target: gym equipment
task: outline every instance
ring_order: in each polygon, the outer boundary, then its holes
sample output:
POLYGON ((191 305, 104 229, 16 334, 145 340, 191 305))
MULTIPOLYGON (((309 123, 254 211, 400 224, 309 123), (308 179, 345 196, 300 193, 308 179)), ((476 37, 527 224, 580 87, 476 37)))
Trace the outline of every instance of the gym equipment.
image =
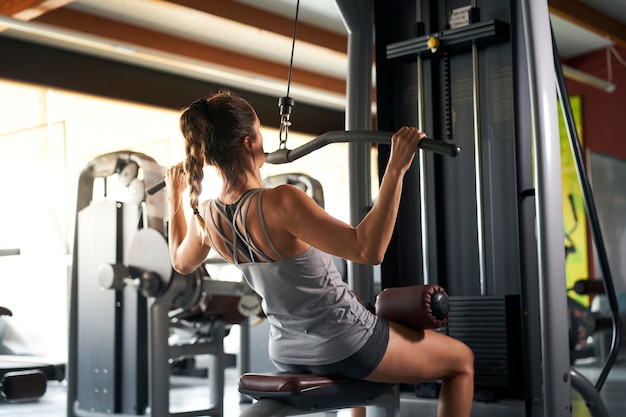
MULTIPOLYGON (((450 317, 448 326, 442 330, 468 344, 475 354, 476 400, 494 401, 504 397, 519 399, 524 395, 522 364, 520 298, 514 294, 494 293, 493 269, 507 268, 498 256, 488 259, 488 238, 498 239, 497 251, 504 249, 513 235, 493 230, 487 219, 495 203, 485 201, 485 190, 492 193, 509 174, 497 178, 485 166, 485 160, 499 157, 500 148, 494 149, 484 128, 490 120, 483 120, 485 77, 483 68, 498 68, 499 62, 483 66, 484 55, 494 56, 494 52, 509 47, 511 41, 510 24, 504 20, 505 14, 493 12, 493 4, 482 2, 480 11, 474 1, 466 5, 428 1, 412 3, 397 1, 391 5, 376 1, 377 51, 378 88, 386 92, 378 103, 379 128, 386 129, 402 124, 416 123, 433 135, 457 142, 465 150, 455 162, 421 153, 412 186, 406 187, 398 219, 398 238, 391 243, 388 255, 381 268, 384 288, 410 284, 397 280, 408 272, 414 283, 428 282, 435 278, 455 294, 449 301, 460 313, 450 317), (454 15, 462 15, 465 24, 457 25, 447 19, 454 15), (407 255, 406 246, 414 248, 413 256, 407 255), (502 312, 496 320, 489 310, 502 312), (407 90, 416 95, 407 98, 407 90), (404 24, 405 30, 396 29, 404 24)), ((418 398, 432 398, 438 390, 437 385, 424 384, 414 388, 418 398)), ((380 150, 379 171, 385 167, 387 155, 383 146, 380 150)))
MULTIPOLYGON (((7 363, 2 360, 2 356, 0 356, 0 364, 2 364, 0 371, 0 393, 2 398, 8 401, 29 401, 37 399, 45 394, 47 383, 47 378, 40 370, 34 369, 30 365, 28 370, 20 370, 15 367, 15 363, 7 363)), ((20 254, 19 250, 3 250, 0 254, 0 256, 20 254)), ((0 307, 0 317, 4 315, 8 316, 12 316, 12 311, 5 307, 0 307)))
POLYGON ((227 359, 223 349, 223 340, 231 324, 243 322, 255 308, 249 302, 259 302, 245 283, 213 281, 203 267, 187 275, 178 274, 171 266, 166 235, 166 193, 151 195, 146 193, 146 184, 151 184, 163 177, 164 169, 147 155, 128 151, 119 151, 97 157, 82 171, 79 180, 70 301, 70 327, 67 417, 90 415, 140 415, 148 413, 154 417, 167 417, 177 415, 205 415, 221 417, 223 413, 224 370, 227 359), (170 377, 174 366, 199 355, 209 355, 209 408, 182 412, 170 412, 170 377), (182 331, 190 334, 189 342, 170 342, 170 334, 182 331))
MULTIPOLYGON (((455 297, 472 297, 466 316, 474 317, 477 329, 491 324, 485 317, 473 313, 494 296, 512 316, 503 327, 502 340, 519 340, 517 353, 512 342, 498 361, 491 354, 481 358, 477 343, 488 344, 487 333, 472 341, 459 334, 459 338, 473 347, 476 359, 476 392, 481 395, 495 394, 488 401, 511 400, 505 406, 526 416, 568 416, 571 411, 571 386, 567 327, 560 174, 553 64, 544 58, 552 54, 547 3, 527 0, 444 2, 424 0, 418 2, 399 1, 375 1, 378 128, 385 130, 415 121, 423 111, 424 129, 434 136, 456 141, 464 152, 455 163, 426 154, 422 174, 426 180, 418 187, 405 187, 406 196, 398 217, 398 238, 393 241, 381 269, 383 288, 410 283, 397 281, 403 277, 412 277, 417 284, 433 277, 454 296, 449 299, 454 308, 455 297), (500 378, 494 386, 487 385, 491 371, 497 369, 519 376, 517 384, 511 384, 512 378, 500 378), (426 215, 418 220, 414 215, 425 208, 426 215), (419 240, 422 223, 429 227, 419 240)), ((388 161, 379 148, 379 171, 388 161)), ((448 328, 461 318, 450 316, 448 328)))
MULTIPOLYGON (((485 395, 487 389, 496 395, 488 400, 510 399, 510 408, 526 416, 568 416, 571 412, 571 388, 580 391, 594 416, 606 416, 606 410, 597 394, 610 367, 605 365, 595 388, 570 366, 567 327, 567 297, 565 285, 560 171, 554 74, 561 69, 552 39, 547 3, 529 0, 445 2, 426 0, 416 2, 375 0, 378 129, 386 130, 418 120, 423 129, 434 136, 456 141, 465 151, 455 163, 426 154, 420 173, 424 181, 406 189, 398 218, 397 235, 381 268, 383 287, 411 284, 398 280, 411 276, 417 284, 433 277, 453 295, 449 301, 454 308, 455 297, 473 297, 479 304, 468 306, 467 316, 475 317, 476 327, 486 327, 487 319, 473 313, 485 297, 499 297, 513 316, 513 324, 505 323, 506 338, 515 337, 521 352, 509 350, 498 365, 491 354, 482 359, 475 345, 477 394, 485 395), (520 376, 521 385, 510 385, 511 378, 503 378, 494 386, 485 386, 489 369, 500 367, 520 376), (419 236, 422 223, 428 223, 428 229, 419 236), (427 213, 416 220, 415 212, 427 213)), ((379 148, 379 170, 383 169, 387 161, 383 146, 379 148)), ((571 140, 574 151, 580 153, 578 140, 571 140)), ((485 334, 474 342, 488 344, 485 334)), ((450 316, 448 328, 460 318, 450 316)), ((560 104, 570 106, 566 96, 560 104)), ((577 168, 584 171, 581 157, 577 168)), ((470 345, 464 334, 458 337, 470 345)), ((576 133, 572 121, 570 132, 576 133)), ((587 197, 586 206, 594 201, 587 197)))
MULTIPOLYGON (((376 406, 387 417, 399 417, 398 385, 377 383, 331 375, 300 374, 285 372, 259 374, 243 374, 239 380, 239 391, 256 399, 255 403, 241 414, 240 417, 271 417, 300 415, 363 406, 376 406)), ((445 290, 437 285, 430 284, 401 288, 387 289, 380 293, 376 301, 376 314, 389 320, 398 321, 408 326, 419 329, 440 327, 446 323, 449 307, 445 290)))
MULTIPOLYGON (((38 399, 45 394, 47 387, 47 381, 51 380, 62 381, 65 377, 65 364, 56 364, 48 363, 43 359, 30 356, 20 355, 0 355, 0 398, 12 402, 33 401, 38 399)), ((0 256, 20 255, 20 249, 0 249, 0 256)), ((5 307, 0 306, 0 317, 13 315, 12 311, 5 307)), ((2 335, 0 331, 0 339, 2 335)))
MULTIPOLYGON (((376 131, 338 131, 336 132, 327 132, 292 150, 286 148, 282 148, 270 153, 266 154, 266 162, 274 164, 279 164, 292 162, 322 147, 332 143, 344 142, 349 143, 362 143, 385 144, 389 145, 391 141, 392 132, 376 131)), ((454 144, 429 138, 423 138, 418 145, 420 149, 452 157, 458 156, 460 152, 460 148, 454 144)))
POLYGON ((4 373, 0 378, 0 393, 3 399, 13 402, 22 401, 30 401, 37 400, 45 394, 47 386, 47 379, 43 372, 36 370, 26 370, 24 371, 13 371, 4 373))

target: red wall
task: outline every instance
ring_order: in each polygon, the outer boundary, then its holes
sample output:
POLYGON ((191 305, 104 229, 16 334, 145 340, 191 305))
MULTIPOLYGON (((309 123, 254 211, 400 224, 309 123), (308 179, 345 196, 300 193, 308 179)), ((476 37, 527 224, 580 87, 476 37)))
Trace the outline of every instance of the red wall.
MULTIPOLYGON (((626 67, 619 63, 616 57, 611 53, 612 71, 612 81, 616 86, 615 92, 611 93, 570 80, 566 80, 567 89, 570 96, 579 95, 582 99, 583 124, 582 133, 584 148, 626 160, 626 67)), ((605 80, 608 79, 607 59, 605 50, 601 50, 568 61, 567 65, 605 80)), ((626 47, 615 46, 622 59, 626 62, 626 47)))

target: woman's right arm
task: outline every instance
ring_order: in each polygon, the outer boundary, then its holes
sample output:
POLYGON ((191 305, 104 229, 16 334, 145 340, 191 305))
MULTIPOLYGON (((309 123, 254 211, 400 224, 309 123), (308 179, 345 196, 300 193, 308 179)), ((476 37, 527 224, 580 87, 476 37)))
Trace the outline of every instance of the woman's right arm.
POLYGON ((390 158, 381 185, 376 203, 358 226, 353 227, 329 215, 304 193, 292 187, 282 187, 281 196, 273 202, 276 209, 273 215, 280 226, 293 236, 323 251, 355 262, 369 264, 378 264, 382 262, 394 229, 401 195, 404 175, 410 167, 415 155, 419 141, 426 135, 415 128, 403 127, 393 135, 390 158))

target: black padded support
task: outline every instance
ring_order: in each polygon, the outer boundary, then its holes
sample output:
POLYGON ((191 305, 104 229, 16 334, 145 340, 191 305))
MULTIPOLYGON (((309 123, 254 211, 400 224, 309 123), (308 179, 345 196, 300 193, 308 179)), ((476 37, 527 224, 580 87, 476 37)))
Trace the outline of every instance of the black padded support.
POLYGON ((30 401, 38 399, 45 394, 47 386, 47 378, 40 370, 30 370, 26 371, 6 372, 0 380, 0 388, 3 396, 10 401, 30 401))

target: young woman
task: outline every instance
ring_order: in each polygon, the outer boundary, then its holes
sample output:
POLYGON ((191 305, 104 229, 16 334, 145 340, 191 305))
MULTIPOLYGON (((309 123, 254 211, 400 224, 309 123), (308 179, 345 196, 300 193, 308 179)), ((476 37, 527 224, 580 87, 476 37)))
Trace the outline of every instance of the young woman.
POLYGON ((392 137, 391 153, 376 203, 358 226, 354 227, 332 217, 303 192, 289 185, 265 189, 260 172, 265 158, 259 118, 250 103, 224 90, 208 98, 194 102, 181 114, 180 125, 185 141, 186 157, 183 162, 169 168, 166 177, 170 215, 169 234, 170 254, 174 269, 183 274, 191 273, 205 260, 211 247, 226 260, 238 266, 247 282, 263 299, 263 309, 270 323, 269 353, 273 361, 284 370, 339 374, 379 382, 415 384, 435 380, 442 380, 438 411, 438 417, 466 417, 470 415, 473 395, 473 353, 464 343, 433 331, 409 329, 371 314, 351 293, 334 266, 331 255, 364 264, 381 264, 392 235, 401 194, 404 175, 412 164, 419 142, 426 135, 416 128, 402 127, 392 137), (223 180, 223 187, 217 199, 199 202, 204 165, 215 166, 223 180), (193 219, 188 222, 183 212, 181 197, 188 186, 193 219))

